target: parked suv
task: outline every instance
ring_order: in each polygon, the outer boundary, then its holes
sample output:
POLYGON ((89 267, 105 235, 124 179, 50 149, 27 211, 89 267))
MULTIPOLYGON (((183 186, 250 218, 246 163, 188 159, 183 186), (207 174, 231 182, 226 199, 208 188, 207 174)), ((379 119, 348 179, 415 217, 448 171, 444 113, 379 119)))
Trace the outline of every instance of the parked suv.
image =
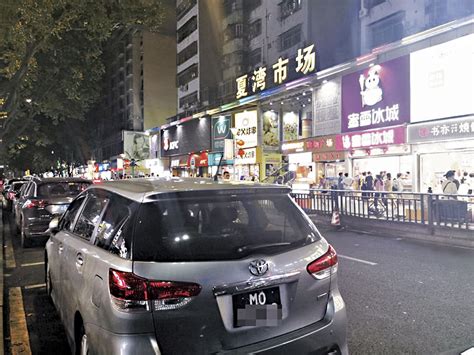
POLYGON ((4 196, 3 201, 3 209, 6 211, 12 211, 13 205, 15 200, 19 195, 20 189, 29 181, 17 179, 12 179, 14 180, 9 181, 8 185, 6 185, 4 190, 3 193, 4 196))
POLYGON ((93 182, 80 178, 33 178, 23 192, 16 204, 15 219, 21 235, 21 245, 26 248, 30 243, 31 239, 49 235, 49 222, 56 216, 64 213, 72 200, 80 193, 86 189, 93 182))
POLYGON ((288 188, 276 185, 216 182, 194 179, 134 179, 94 185, 75 199, 61 219, 54 219, 50 225, 52 234, 46 245, 45 256, 47 290, 60 314, 74 353, 115 354, 184 354, 277 352, 290 354, 321 353, 347 354, 345 305, 337 287, 337 254, 301 209, 291 199, 288 188))

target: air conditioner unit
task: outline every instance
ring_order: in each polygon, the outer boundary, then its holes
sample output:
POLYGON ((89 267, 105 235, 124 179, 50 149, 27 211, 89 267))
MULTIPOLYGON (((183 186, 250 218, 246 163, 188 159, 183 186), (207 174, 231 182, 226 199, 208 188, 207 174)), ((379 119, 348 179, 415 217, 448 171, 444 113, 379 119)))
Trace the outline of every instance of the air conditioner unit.
POLYGON ((365 8, 361 8, 359 11, 359 18, 363 18, 363 17, 367 16, 368 12, 369 11, 365 8))
POLYGON ((184 84, 186 85, 181 85, 179 88, 181 92, 187 91, 188 89, 188 84, 184 84))

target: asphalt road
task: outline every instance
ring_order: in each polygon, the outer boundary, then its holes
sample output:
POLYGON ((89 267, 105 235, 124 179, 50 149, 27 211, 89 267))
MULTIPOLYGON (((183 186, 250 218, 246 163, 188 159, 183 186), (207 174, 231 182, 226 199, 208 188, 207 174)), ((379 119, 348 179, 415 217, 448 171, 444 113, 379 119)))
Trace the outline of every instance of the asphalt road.
MULTIPOLYGON (((348 330, 349 348, 352 354, 457 354, 474 344, 474 250, 442 246, 394 238, 358 234, 350 232, 326 232, 325 236, 334 245, 339 256, 339 285, 347 305, 349 324, 348 330)), ((64 331, 54 307, 47 297, 44 286, 44 251, 42 243, 24 250, 20 246, 12 224, 7 217, 3 226, 5 242, 5 314, 6 318, 5 325, 9 325, 15 315, 12 309, 8 291, 20 287, 26 322, 25 332, 32 354, 68 354, 69 350, 64 331)), ((12 344, 10 330, 16 327, 5 326, 5 354, 12 354, 11 347, 23 344, 12 344)), ((22 334, 20 328, 14 338, 22 334)))

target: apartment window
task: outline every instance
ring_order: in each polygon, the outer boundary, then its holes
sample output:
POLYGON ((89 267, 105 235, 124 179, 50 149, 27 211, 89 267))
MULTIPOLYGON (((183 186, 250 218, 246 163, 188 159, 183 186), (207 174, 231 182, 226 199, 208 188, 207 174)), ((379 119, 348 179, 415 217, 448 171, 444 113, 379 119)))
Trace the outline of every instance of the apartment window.
POLYGON ((194 16, 189 20, 178 30, 177 37, 177 42, 180 43, 197 29, 197 16, 194 16))
POLYGON ((232 24, 228 25, 224 33, 224 39, 225 41, 229 41, 236 38, 241 38, 243 35, 243 24, 239 23, 234 23, 236 24, 232 24))
POLYGON ((254 38, 260 35, 262 31, 262 23, 261 19, 258 19, 250 24, 249 33, 249 35, 250 39, 254 38))
POLYGON ((385 2, 387 0, 365 0, 365 7, 368 9, 370 9, 385 2))
POLYGON ((300 43, 301 41, 301 25, 297 25, 284 33, 280 35, 280 51, 282 51, 290 48, 300 43))
POLYGON ((197 64, 193 64, 186 69, 180 73, 179 72, 177 80, 178 82, 178 86, 182 86, 185 85, 198 76, 198 68, 197 64))
POLYGON ((405 15, 405 11, 401 11, 396 13, 374 23, 369 26, 370 35, 371 41, 371 48, 377 47, 383 44, 390 43, 399 40, 403 37, 404 32, 403 23, 405 15))
POLYGON ((262 2, 261 0, 247 0, 245 4, 245 7, 248 12, 252 11, 260 6, 262 2))
POLYGON ((192 43, 180 52, 178 53, 177 60, 177 64, 180 65, 182 64, 192 57, 196 55, 198 51, 197 42, 198 41, 195 41, 192 43))
POLYGON ((185 109, 187 109, 194 105, 198 102, 198 95, 197 91, 195 92, 190 94, 183 97, 179 100, 179 107, 185 109))
POLYGON ((237 11, 242 9, 242 6, 241 1, 237 0, 224 0, 224 15, 227 16, 228 16, 237 11))
POLYGON ((257 48, 257 49, 251 51, 248 58, 249 58, 249 66, 253 68, 254 67, 258 65, 261 61, 261 48, 257 48))
POLYGON ((177 17, 177 21, 178 21, 182 18, 196 5, 197 1, 198 0, 183 0, 177 7, 177 14, 176 12, 177 17))
POLYGON ((284 19, 288 17, 302 8, 302 0, 284 0, 279 4, 280 6, 280 15, 281 13, 280 19, 284 19))

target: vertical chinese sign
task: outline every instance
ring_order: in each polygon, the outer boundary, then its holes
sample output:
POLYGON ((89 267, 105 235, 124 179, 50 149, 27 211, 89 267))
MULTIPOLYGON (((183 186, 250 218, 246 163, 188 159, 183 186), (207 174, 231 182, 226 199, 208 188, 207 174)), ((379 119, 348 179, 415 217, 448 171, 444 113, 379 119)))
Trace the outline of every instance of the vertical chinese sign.
POLYGON ((342 132, 348 132, 392 126, 408 123, 410 119, 410 87, 409 56, 403 56, 381 64, 372 66, 367 69, 346 75, 342 79, 342 111, 341 128, 342 132))

